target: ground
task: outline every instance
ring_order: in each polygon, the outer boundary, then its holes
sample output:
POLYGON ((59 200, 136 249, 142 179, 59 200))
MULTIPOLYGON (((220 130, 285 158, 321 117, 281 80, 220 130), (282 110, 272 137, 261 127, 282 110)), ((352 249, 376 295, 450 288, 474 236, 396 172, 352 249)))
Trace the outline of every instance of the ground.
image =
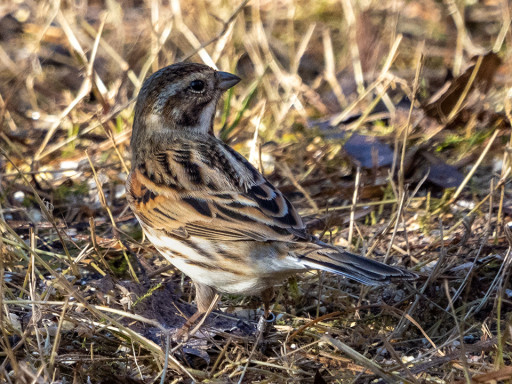
POLYGON ((147 0, 69 2, 9 0, 0 6, 0 283, 1 296, 0 381, 26 383, 114 383, 193 382, 226 383, 512 383, 511 189, 511 59, 510 4, 505 1, 466 2, 444 1, 211 1, 147 0), (293 277, 279 285, 272 309, 277 321, 264 333, 257 326, 261 304, 260 299, 227 294, 200 330, 186 342, 177 342, 172 335, 195 310, 191 280, 168 265, 145 238, 126 201, 124 184, 130 165, 129 143, 135 98, 144 79, 155 70, 178 61, 201 62, 238 75, 244 80, 223 97, 216 120, 216 134, 248 159, 295 204, 311 232, 334 245, 418 272, 418 281, 369 288, 327 273, 311 272, 293 277))

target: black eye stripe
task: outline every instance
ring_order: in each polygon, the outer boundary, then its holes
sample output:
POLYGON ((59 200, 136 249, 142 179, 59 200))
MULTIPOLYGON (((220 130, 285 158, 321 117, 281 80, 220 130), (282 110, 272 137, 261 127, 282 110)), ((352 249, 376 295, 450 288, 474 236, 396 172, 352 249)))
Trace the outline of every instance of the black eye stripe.
POLYGON ((204 91, 205 87, 205 85, 204 81, 200 80, 194 80, 190 82, 189 87, 192 91, 196 92, 200 92, 204 91))

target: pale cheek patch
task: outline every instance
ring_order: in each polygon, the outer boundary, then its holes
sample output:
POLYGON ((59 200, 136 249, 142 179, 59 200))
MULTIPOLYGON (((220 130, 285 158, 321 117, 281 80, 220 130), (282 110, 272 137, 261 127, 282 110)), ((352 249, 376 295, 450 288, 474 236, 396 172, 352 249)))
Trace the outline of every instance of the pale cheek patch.
POLYGON ((160 115, 153 113, 151 113, 146 117, 146 121, 145 122, 147 127, 160 127, 162 124, 162 120, 160 115))

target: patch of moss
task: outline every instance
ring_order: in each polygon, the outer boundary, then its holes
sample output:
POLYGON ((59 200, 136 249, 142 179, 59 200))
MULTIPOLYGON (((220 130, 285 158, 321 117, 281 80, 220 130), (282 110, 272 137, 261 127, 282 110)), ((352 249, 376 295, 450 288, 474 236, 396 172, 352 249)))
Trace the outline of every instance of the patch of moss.
POLYGON ((86 181, 84 181, 77 183, 63 183, 54 191, 54 195, 56 200, 64 200, 66 201, 77 197, 86 196, 89 191, 89 187, 86 181))

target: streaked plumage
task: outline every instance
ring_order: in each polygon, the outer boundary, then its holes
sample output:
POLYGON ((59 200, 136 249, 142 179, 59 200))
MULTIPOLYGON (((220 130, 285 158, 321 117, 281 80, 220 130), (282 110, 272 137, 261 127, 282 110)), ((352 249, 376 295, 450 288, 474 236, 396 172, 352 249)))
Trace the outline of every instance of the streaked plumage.
POLYGON ((198 310, 204 312, 216 292, 252 295, 262 292, 294 273, 311 269, 319 269, 336 273, 368 285, 382 284, 394 279, 415 279, 414 273, 361 257, 324 243, 307 233, 301 218, 289 201, 242 156, 213 135, 213 122, 216 105, 222 93, 240 80, 236 76, 214 70, 204 65, 179 63, 159 70, 144 83, 137 101, 131 144, 132 152, 132 169, 127 182, 128 198, 131 207, 141 224, 148 238, 166 259, 190 277, 196 285, 198 310))

